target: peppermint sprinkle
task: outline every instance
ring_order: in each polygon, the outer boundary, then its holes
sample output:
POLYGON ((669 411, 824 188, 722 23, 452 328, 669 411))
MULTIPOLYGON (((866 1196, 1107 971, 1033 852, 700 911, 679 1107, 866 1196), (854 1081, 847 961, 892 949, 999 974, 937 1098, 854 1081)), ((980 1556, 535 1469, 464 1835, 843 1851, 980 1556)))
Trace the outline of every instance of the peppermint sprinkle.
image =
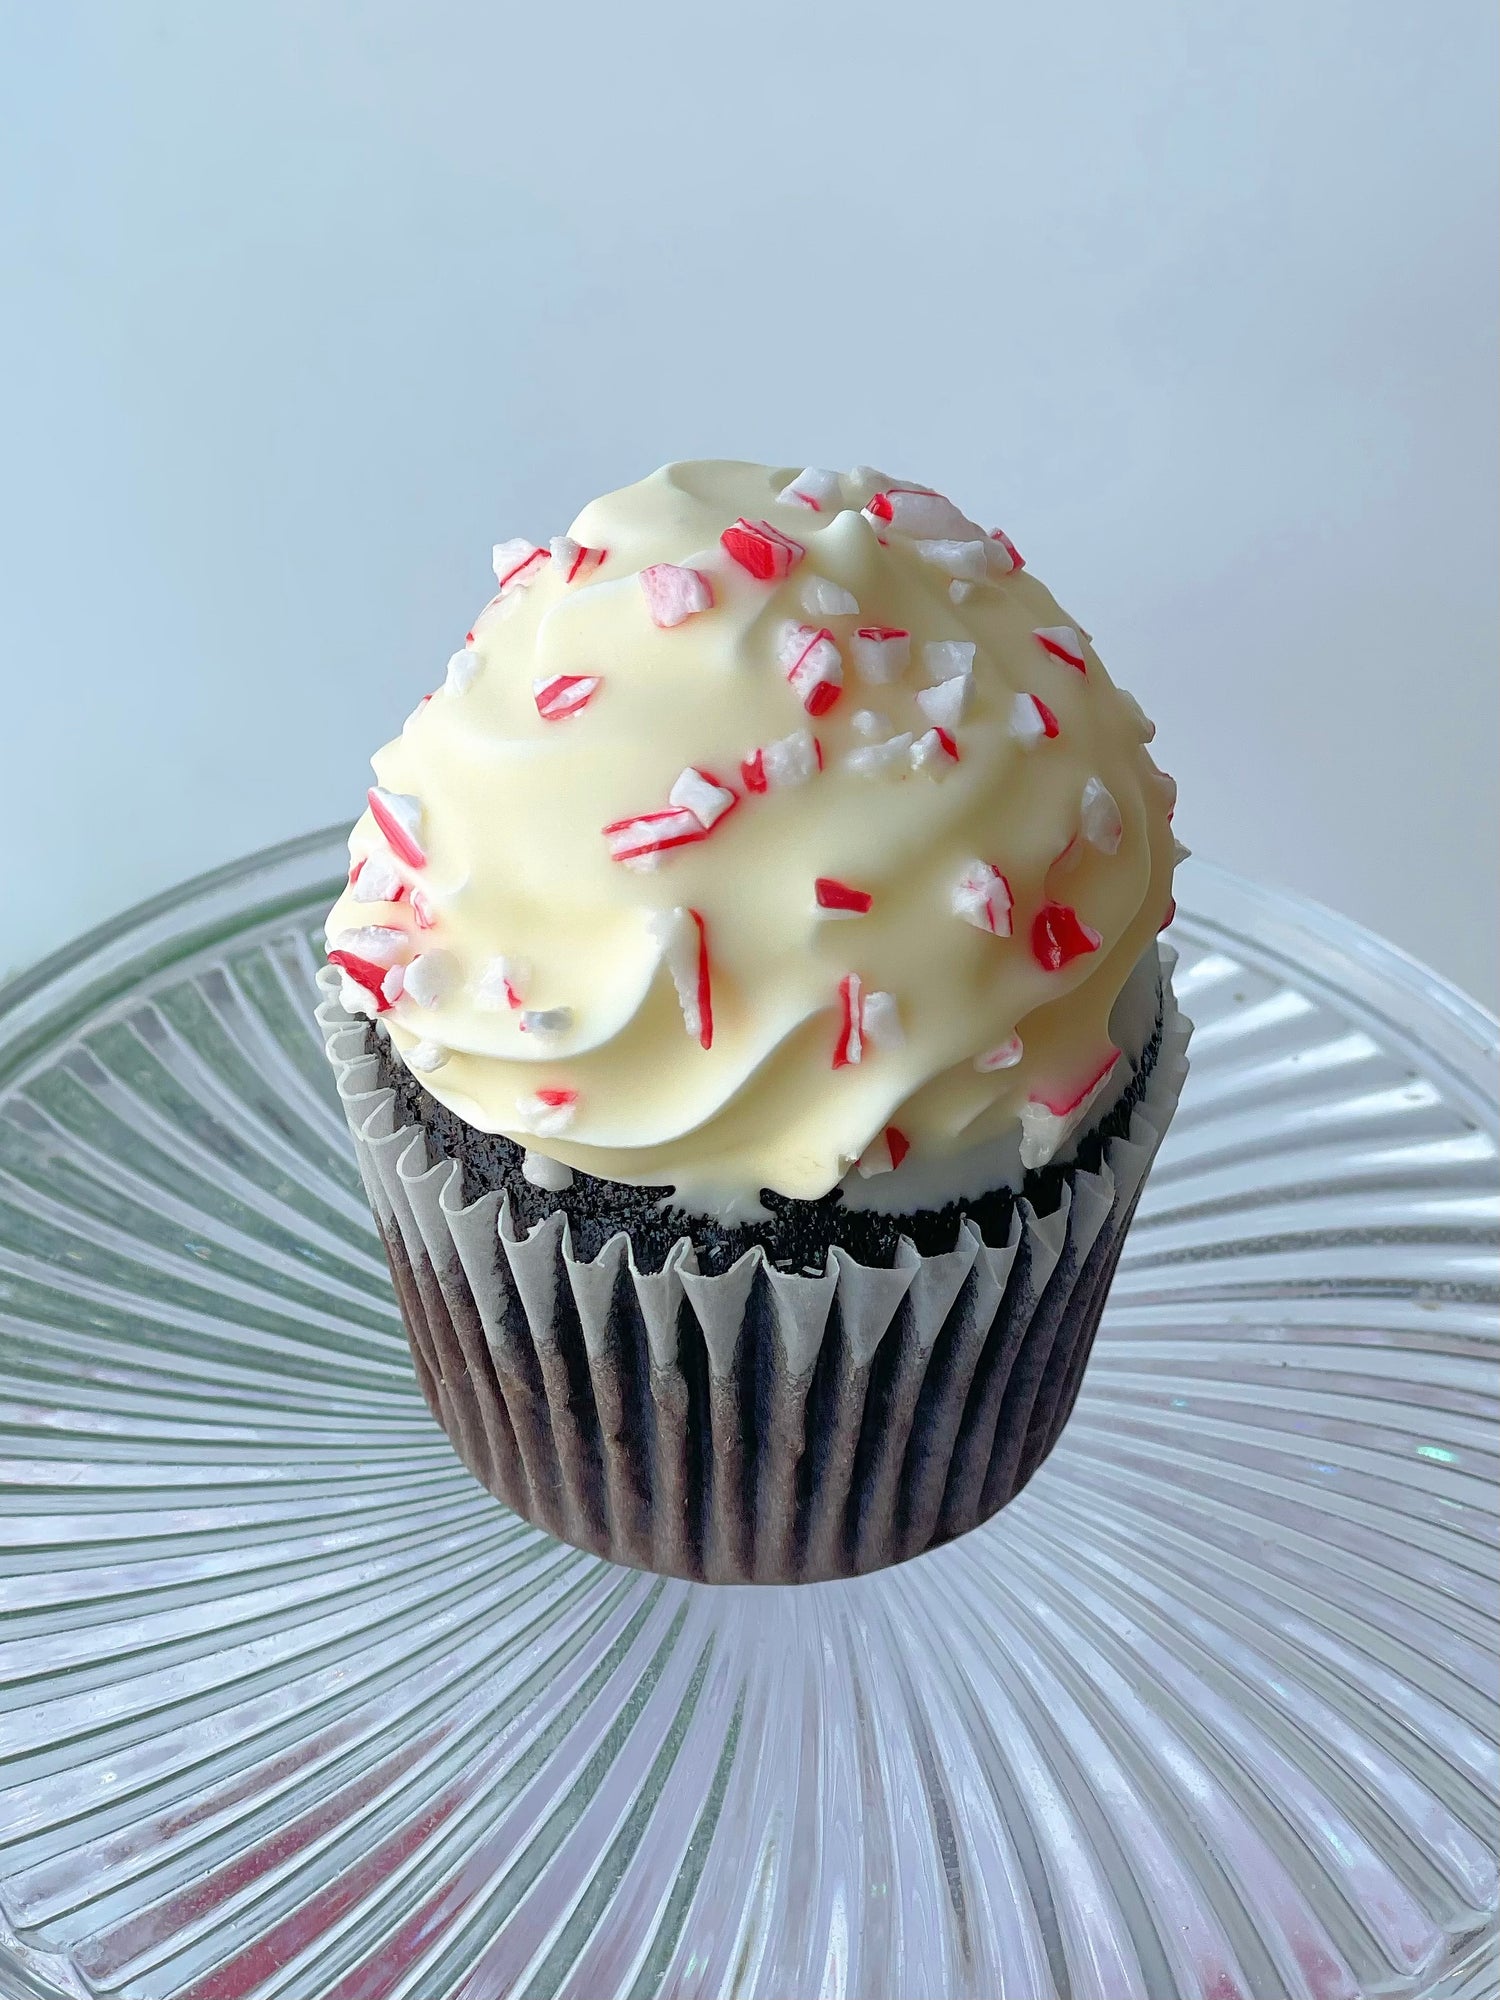
POLYGON ((479 656, 472 646, 467 644, 449 657, 445 673, 444 687, 446 692, 456 696, 465 693, 473 682, 482 663, 479 656))
POLYGON ((404 1061, 411 1070, 421 1074, 428 1074, 444 1066, 449 1061, 449 1051, 432 1039, 421 1039, 404 1053, 404 1061))
POLYGON ((778 659, 788 681, 810 715, 817 717, 827 712, 839 698, 843 683, 842 659, 832 634, 826 629, 790 623, 784 630, 778 650, 778 659))
POLYGON ((1097 776, 1090 776, 1083 789, 1080 812, 1082 837, 1100 852, 1111 855, 1118 851, 1123 835, 1123 823, 1119 808, 1114 797, 1097 776))
POLYGON ((523 538, 514 538, 494 545, 492 553, 493 570, 502 596, 517 588, 530 586, 548 560, 548 551, 523 538))
POLYGON ((721 545, 733 561, 758 581, 781 581, 806 554, 803 546, 764 520, 754 524, 742 517, 720 536, 721 545))
POLYGON ((873 905, 873 894, 833 878, 817 877, 814 883, 815 907, 818 914, 833 918, 851 918, 867 914, 873 905))
POLYGON ((435 1008, 445 1000, 457 984, 458 965, 452 954, 441 950, 429 950, 416 955, 405 967, 403 995, 424 1008, 435 1008))
POLYGON ((953 914, 976 928, 996 936, 1011 936, 1013 899, 1008 880, 995 864, 981 860, 973 860, 966 864, 950 892, 950 904, 953 914))
POLYGON ((1032 693, 1017 693, 1013 699, 1010 712, 1009 729, 1011 736, 1017 740, 1023 749, 1029 749, 1042 740, 1055 738, 1061 733, 1058 719, 1051 709, 1032 693))
POLYGON ((352 881, 352 896, 354 901, 361 903, 394 903, 401 900, 406 886, 393 861, 379 854, 372 854, 363 861, 352 881))
POLYGON ((544 1009, 523 1009, 520 1014, 519 1025, 521 1031, 547 1038, 554 1038, 565 1034, 571 1030, 574 1020, 573 1009, 562 1005, 544 1009))
POLYGON ((524 959, 502 955, 490 959, 482 969, 474 985, 474 999, 477 1006, 487 1011, 521 1010, 525 993, 531 979, 531 966, 524 959))
POLYGON ((1050 901, 1043 905, 1034 918, 1031 931, 1031 946, 1033 957, 1042 969, 1053 972, 1060 971, 1075 958, 1097 951, 1102 943, 1101 934, 1083 921, 1072 907, 1050 901))
POLYGON ((931 723, 950 731, 955 729, 964 716, 973 685, 972 678, 966 674, 960 674, 930 687, 918 690, 915 697, 918 707, 931 723))
POLYGON ((777 494, 777 499, 780 503, 801 505, 816 513, 830 509, 838 512, 842 502, 841 478, 838 472, 815 468, 807 468, 777 494))
POLYGON ((706 831, 711 829, 737 804, 737 794, 710 774, 695 767, 687 767, 670 788, 668 797, 670 806, 690 811, 706 831))
POLYGON ((394 855, 412 869, 423 869, 428 858, 421 843, 423 809, 420 800, 411 795, 396 793, 375 785, 367 791, 367 801, 371 814, 394 855))
POLYGON ((815 618, 859 615, 859 603, 848 590, 829 579, 810 572, 803 581, 800 593, 801 606, 815 618))
POLYGON ((860 627, 849 641, 851 657, 858 677, 866 683, 876 685, 889 684, 900 678, 910 662, 910 634, 906 629, 880 625, 860 627))
POLYGON ((1071 666, 1081 673, 1086 673, 1087 668, 1082 639, 1072 626, 1064 625, 1055 627, 1035 629, 1033 635, 1044 651, 1071 666))
POLYGON ((910 762, 913 770, 937 777, 945 776, 950 769, 960 761, 960 753, 955 739, 945 727, 933 727, 911 745, 910 762))
POLYGON ((747 791, 758 794, 798 787, 823 769, 822 745, 810 730, 803 728, 766 746, 755 749, 741 762, 741 776, 747 791))
POLYGON ((578 713, 589 704, 601 685, 601 677, 558 674, 533 681, 534 700, 539 716, 546 721, 565 720, 578 713))
POLYGON ((651 621, 661 629, 675 628, 692 616, 711 609, 715 601, 711 581, 702 571, 668 563, 650 565, 638 574, 651 621))
POLYGON ((565 1132, 574 1122, 579 1100, 578 1091, 563 1087, 545 1087, 517 1100, 516 1109, 522 1129, 539 1137, 555 1137, 565 1132))
POLYGON ((896 1126, 887 1126, 877 1137, 859 1158, 856 1164, 858 1173, 863 1179, 892 1171, 898 1167, 910 1151, 910 1142, 896 1126))
POLYGON ((974 1069, 981 1073, 991 1073, 1010 1069, 1018 1065, 1025 1054, 1020 1036, 1013 1033, 1007 1040, 976 1055, 973 1062, 974 1069))
POLYGON ((544 1191, 558 1193, 568 1190, 574 1183, 573 1170, 562 1163, 534 1150, 525 1149, 521 1171, 523 1178, 530 1184, 544 1191))
POLYGON ((648 919, 648 928, 661 947, 663 960, 672 979, 688 1033, 707 1051, 712 1045, 714 1031, 711 974, 706 925, 702 915, 694 909, 680 907, 652 914, 648 919))
POLYGON ((551 539, 550 552, 552 565, 562 577, 565 584, 571 584, 599 567, 607 557, 609 551, 604 547, 593 548, 579 543, 571 537, 563 536, 551 539))

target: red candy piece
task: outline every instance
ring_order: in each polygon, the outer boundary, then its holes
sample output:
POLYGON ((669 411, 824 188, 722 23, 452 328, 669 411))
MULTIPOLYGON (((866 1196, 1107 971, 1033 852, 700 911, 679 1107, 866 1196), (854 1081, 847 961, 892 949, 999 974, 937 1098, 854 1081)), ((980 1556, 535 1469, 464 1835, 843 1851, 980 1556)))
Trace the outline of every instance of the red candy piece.
POLYGON ((847 915, 860 915, 869 912, 873 902, 872 894, 835 879, 819 877, 814 884, 816 905, 820 910, 847 915))
POLYGON ((388 969, 348 951, 332 950, 327 953, 329 962, 336 966, 359 985, 371 993, 376 1001, 377 1011, 386 1011, 390 1004, 382 990, 388 969))
POLYGON ((368 789, 367 800, 372 816, 395 856, 412 868, 420 869, 426 866, 427 856, 418 839, 421 811, 418 802, 407 795, 396 794, 377 786, 368 789))
POLYGON ((862 1061, 861 1008, 861 981, 858 974, 851 973, 842 978, 838 989, 841 1013, 840 1031, 832 1059, 832 1067, 836 1069, 862 1061))
POLYGON ((804 547, 765 521, 753 523, 742 517, 720 536, 721 545, 733 560, 759 581, 776 581, 785 577, 806 552, 804 547))
POLYGON ((554 1109, 576 1104, 578 1100, 578 1092, 572 1089, 559 1087, 542 1087, 533 1093, 536 1100, 541 1104, 554 1109))
POLYGON ((1014 570, 1022 570, 1025 566, 1025 560, 1009 536, 1003 531, 997 528, 990 531, 990 538, 1004 549, 1011 561, 1014 570))
POLYGON ((1074 628, 1065 625, 1060 627, 1034 629, 1033 636, 1046 652, 1073 667, 1081 673, 1086 673, 1086 660, 1081 639, 1074 628))
POLYGON ((613 859, 624 862, 641 860, 706 838, 708 831, 694 813, 685 808, 668 808, 631 817, 611 823, 603 829, 613 859))
POLYGON ((1065 1117, 1076 1109, 1108 1076, 1120 1058, 1120 1050, 1112 1048, 1097 1069, 1080 1083, 1072 1086, 1056 1086, 1032 1094, 1030 1101, 1041 1104, 1056 1117, 1065 1117))
POLYGON ((910 1151, 910 1142, 898 1128, 890 1126, 885 1129, 885 1139, 890 1155, 893 1170, 898 1167, 910 1151))
POLYGON ((1082 921, 1073 907, 1049 901, 1036 913, 1031 930, 1031 950, 1036 961, 1045 971, 1060 971, 1075 958, 1096 951, 1102 942, 1101 934, 1082 921))
POLYGON ((713 1039, 713 1021, 710 965, 704 917, 696 910, 689 908, 688 914, 696 928, 698 936, 698 952, 696 994, 699 1042, 704 1051, 711 1047, 713 1039))
POLYGON ((1164 931, 1172 924, 1175 919, 1177 909, 1175 898, 1169 899, 1165 914, 1158 928, 1158 934, 1164 931))
POLYGON ((560 674, 533 682, 535 706, 542 719, 550 721, 566 719, 580 712, 592 699, 601 684, 599 676, 577 676, 560 674))

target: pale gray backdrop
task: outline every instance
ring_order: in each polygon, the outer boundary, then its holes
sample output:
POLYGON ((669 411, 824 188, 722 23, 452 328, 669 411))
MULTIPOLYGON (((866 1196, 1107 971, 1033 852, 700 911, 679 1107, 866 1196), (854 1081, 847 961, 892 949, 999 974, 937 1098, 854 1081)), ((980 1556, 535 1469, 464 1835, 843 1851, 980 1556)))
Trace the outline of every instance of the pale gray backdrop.
POLYGON ((0 0, 4 295, 0 305, 0 634, 4 891, 0 967, 16 967, 125 904, 206 866, 358 809, 367 751, 395 729, 488 593, 491 540, 559 531, 582 501, 678 455, 884 465, 931 481, 1009 530, 1161 724, 1160 751, 1182 783, 1181 832, 1199 851, 1347 910, 1493 1001, 1495 994, 1495 10, 1489 0, 1132 1, 639 0, 635 6, 448 0, 0 0))

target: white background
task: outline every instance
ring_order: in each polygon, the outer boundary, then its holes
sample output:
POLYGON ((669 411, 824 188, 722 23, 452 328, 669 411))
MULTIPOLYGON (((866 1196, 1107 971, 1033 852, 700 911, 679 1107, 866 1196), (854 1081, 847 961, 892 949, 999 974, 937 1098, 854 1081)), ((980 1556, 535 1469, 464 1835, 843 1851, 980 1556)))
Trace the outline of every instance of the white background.
POLYGON ((637 6, 312 0, 1 0, 0 655, 5 833, 2 968, 19 966, 119 907, 212 864, 359 809, 368 751, 394 731, 488 594, 491 540, 559 531, 586 499, 680 455, 889 466, 1004 524, 1160 724, 1159 753, 1181 780, 1180 830, 1199 852, 1338 906, 1495 1000, 1495 11, 1491 0, 1131 0, 883 4, 883 0, 642 0, 637 6))

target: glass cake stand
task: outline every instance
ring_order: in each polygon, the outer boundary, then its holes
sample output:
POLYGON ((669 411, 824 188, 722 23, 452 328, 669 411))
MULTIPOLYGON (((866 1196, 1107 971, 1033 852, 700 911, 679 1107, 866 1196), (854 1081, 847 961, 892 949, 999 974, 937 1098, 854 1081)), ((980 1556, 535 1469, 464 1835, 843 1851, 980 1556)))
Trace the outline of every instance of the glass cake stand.
POLYGON ((865 1580, 781 1589, 709 1588, 618 1569, 550 1540, 488 1498, 458 1465, 421 1403, 311 1016, 316 924, 342 875, 343 842, 328 832, 209 876, 104 928, 0 997, 0 1994, 169 2000, 500 2000, 500 1996, 924 2000, 1292 2000, 1493 1993, 1496 1938, 1496 1315, 1494 1022, 1427 972, 1338 918, 1192 863, 1182 878, 1179 991, 1197 1026, 1187 1093, 1133 1229, 1075 1419, 1022 1500, 960 1543, 865 1580))

